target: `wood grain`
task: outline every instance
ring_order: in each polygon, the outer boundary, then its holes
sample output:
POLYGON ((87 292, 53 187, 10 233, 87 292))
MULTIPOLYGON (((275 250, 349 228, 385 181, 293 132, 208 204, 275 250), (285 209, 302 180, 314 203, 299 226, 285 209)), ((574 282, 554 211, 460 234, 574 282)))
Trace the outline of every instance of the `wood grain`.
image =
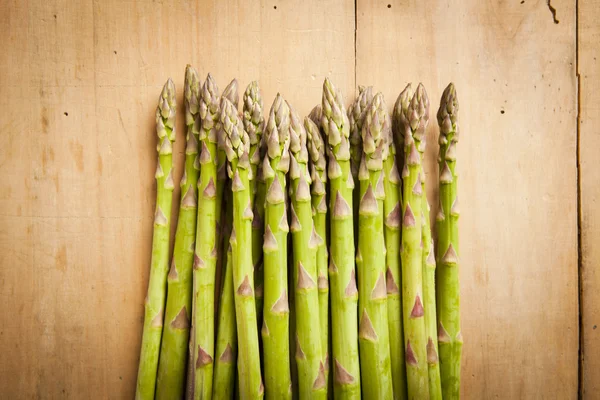
MULTIPOLYGON (((433 2, 397 0, 357 0, 357 84, 372 84, 384 94, 390 109, 407 82, 423 82, 428 91, 435 114, 443 88, 451 81, 455 82, 460 103, 461 141, 458 145, 459 196, 461 204, 461 313, 463 339, 462 396, 467 399, 577 398, 578 311, 577 288, 577 221, 575 19, 574 1, 553 1, 559 23, 555 23, 546 1, 507 2, 454 0, 433 2)), ((428 196, 433 208, 437 210, 437 123, 433 117, 428 132, 427 164, 428 196)))
MULTIPOLYGON (((455 81, 461 103, 462 132, 458 168, 460 172, 463 333, 464 337, 463 398, 576 398, 578 337, 575 22, 575 0, 552 0, 555 18, 545 0, 477 1, 356 0, 356 54, 355 49, 355 3, 341 0, 269 1, 219 0, 134 1, 3 0, 0 4, 0 25, 4 30, 0 64, 2 146, 0 151, 0 299, 4 307, 0 317, 0 392, 3 398, 132 398, 135 384, 150 253, 154 197, 155 139, 153 117, 159 90, 170 75, 175 80, 180 105, 185 64, 195 64, 203 77, 210 71, 222 89, 235 76, 243 89, 250 80, 259 79, 267 108, 278 90, 304 115, 320 100, 323 77, 330 76, 350 100, 356 84, 372 84, 384 93, 390 107, 407 81, 424 82, 435 108, 445 84, 455 81)), ((598 397, 597 314, 600 252, 593 250, 600 234, 596 206, 598 173, 593 167, 598 109, 597 26, 598 0, 580 4, 580 72, 582 76, 581 164, 584 338, 584 390, 589 399, 598 397)), ((436 209, 436 128, 432 119, 426 169, 432 206, 436 209)), ((182 174, 183 124, 180 116, 176 148, 176 180, 182 174)))
POLYGON ((180 107, 176 153, 176 180, 181 176, 183 147, 182 88, 186 63, 194 64, 203 76, 212 71, 222 90, 231 78, 237 77, 243 89, 250 80, 259 79, 267 108, 278 90, 304 114, 320 101, 321 82, 328 74, 347 92, 354 86, 354 4, 338 0, 322 4, 318 1, 267 2, 238 0, 193 2, 185 0, 173 1, 0 1, 0 24, 5 30, 4 49, 0 54, 0 106, 7 117, 0 120, 3 142, 0 152, 0 252, 0 297, 4 312, 0 313, 0 393, 2 398, 111 398, 133 398, 143 317, 143 301, 147 285, 155 194, 154 182, 155 152, 154 110, 162 85, 170 75, 176 83, 180 107))
POLYGON ((594 0, 579 3, 578 14, 578 68, 580 83, 580 159, 581 239, 581 264, 582 356, 582 368, 581 393, 584 399, 600 399, 600 330, 598 326, 600 322, 600 274, 598 270, 600 263, 600 249, 598 245, 600 238, 600 209, 598 205, 600 198, 600 172, 596 166, 597 150, 600 146, 600 46, 600 28, 597 23, 600 16, 600 1, 594 0))

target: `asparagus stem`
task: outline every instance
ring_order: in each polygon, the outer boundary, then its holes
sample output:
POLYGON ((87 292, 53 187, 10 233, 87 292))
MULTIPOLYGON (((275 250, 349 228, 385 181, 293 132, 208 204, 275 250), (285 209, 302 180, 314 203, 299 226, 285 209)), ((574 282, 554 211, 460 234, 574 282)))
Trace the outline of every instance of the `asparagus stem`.
POLYGON ((259 167, 262 156, 260 146, 261 139, 264 127, 263 104, 262 99, 257 81, 253 81, 247 87, 243 97, 243 121, 244 127, 250 138, 250 152, 251 174, 250 185, 251 201, 253 206, 252 237, 252 251, 254 271, 255 289, 255 298, 257 309, 257 317, 259 324, 262 318, 263 282, 263 262, 262 258, 263 254, 262 250, 264 229, 264 205, 265 197, 264 184, 261 189, 258 175, 259 167))
POLYGON ((212 391, 214 348, 214 328, 215 324, 214 309, 215 284, 218 247, 218 237, 219 203, 217 187, 217 166, 215 162, 217 155, 219 105, 218 89, 212 75, 208 74, 201 91, 200 104, 200 116, 202 121, 200 135, 201 148, 199 157, 201 166, 200 177, 198 184, 199 195, 198 204, 197 227, 194 263, 194 344, 194 398, 199 399, 210 398, 212 391))
MULTIPOLYGON (((223 251, 224 241, 222 240, 223 232, 223 227, 221 226, 223 195, 227 179, 227 173, 226 168, 227 160, 223 145, 223 136, 224 134, 220 128, 217 132, 218 137, 217 160, 217 220, 216 224, 217 228, 217 239, 218 247, 217 260, 216 287, 221 287, 221 282, 222 274, 225 268, 226 260, 226 253, 228 246, 225 247, 225 251, 223 251)), ((222 98, 227 98, 234 106, 237 111, 239 101, 238 86, 238 81, 234 78, 225 88, 222 94, 222 98)), ((215 290, 215 307, 214 311, 216 316, 218 310, 218 302, 221 298, 215 290)))
MULTIPOLYGON (((216 356, 214 368, 212 399, 216 400, 224 400, 233 399, 235 382, 235 372, 237 353, 237 344, 236 321, 234 301, 232 254, 231 247, 229 242, 232 226, 232 209, 231 198, 226 195, 224 199, 225 213, 223 228, 223 242, 227 249, 225 268, 222 281, 223 281, 218 314, 218 327, 216 347, 216 356)), ((231 188, 226 188, 228 193, 231 188)))
POLYGON ((234 296, 238 342, 238 374, 240 399, 254 399, 263 397, 264 389, 261 377, 260 360, 254 291, 251 238, 252 238, 252 213, 249 178, 250 170, 249 154, 250 144, 248 135, 243 128, 236 108, 227 98, 223 98, 221 104, 221 124, 225 134, 224 147, 229 163, 228 172, 232 181, 233 203, 233 228, 230 240, 232 251, 234 296))
POLYGON ((387 265, 386 276, 389 332, 390 332, 390 355, 394 395, 394 399, 399 400, 407 399, 407 382, 404 343, 403 316, 401 292, 402 281, 400 257, 402 198, 401 180, 398 166, 405 164, 400 160, 402 156, 397 153, 394 137, 401 134, 402 127, 401 114, 405 111, 412 96, 412 90, 409 84, 399 97, 399 99, 409 97, 405 102, 398 100, 394 108, 393 119, 393 127, 394 135, 390 134, 386 138, 389 144, 389 153, 383 164, 385 196, 384 203, 384 228, 386 247, 386 261, 387 265))
POLYGON ((288 226, 285 200, 286 174, 289 168, 289 155, 288 151, 290 142, 289 121, 289 108, 282 96, 278 94, 271 108, 263 139, 267 150, 262 167, 262 171, 266 187, 264 250, 264 302, 262 335, 264 351, 265 382, 267 398, 291 398, 291 378, 289 366, 289 319, 287 255, 287 240, 288 226))
MULTIPOLYGON (((326 191, 327 177, 326 168, 325 145, 320 130, 310 116, 303 121, 307 134, 307 145, 310 158, 309 163, 311 174, 311 197, 313 222, 316 233, 321 239, 317 250, 316 261, 318 278, 317 282, 319 295, 319 328, 321 339, 321 359, 324 363, 326 390, 329 395, 329 359, 328 355, 330 339, 329 330, 329 281, 327 268, 328 264, 327 225, 327 204, 326 191)), ((321 114, 319 105, 315 113, 321 114)), ((317 121, 321 120, 319 115, 317 121)))
POLYGON ((402 175, 403 179, 403 213, 401 259, 402 263, 402 291, 405 350, 407 372, 408 394, 409 399, 429 399, 428 372, 426 354, 426 336, 423 305, 422 301, 423 295, 422 240, 422 217, 421 208, 423 195, 421 181, 421 160, 416 142, 424 137, 427 118, 425 111, 424 96, 424 90, 420 84, 403 116, 405 159, 402 175))
POLYGON ((329 159, 328 172, 331 193, 330 202, 332 213, 330 219, 331 239, 329 268, 333 334, 334 392, 336 399, 359 399, 361 395, 360 384, 360 370, 358 350, 358 316, 357 309, 358 293, 356 285, 354 262, 354 233, 352 215, 352 191, 354 183, 350 169, 349 130, 349 123, 341 93, 335 89, 330 80, 326 79, 323 86, 322 108, 323 110, 321 124, 327 138, 329 159))
POLYGON ((181 192, 180 208, 175 239, 174 252, 170 269, 167 279, 167 302, 165 316, 166 323, 163 328, 163 334, 159 362, 156 392, 156 399, 182 398, 185 388, 186 364, 190 325, 192 296, 192 268, 196 227, 197 199, 197 183, 200 165, 197 158, 198 152, 199 118, 198 114, 199 108, 198 98, 200 84, 197 71, 189 65, 186 68, 184 94, 185 112, 187 131, 184 172, 180 182, 181 192))
POLYGON ((157 133, 159 140, 157 148, 158 152, 158 163, 156 172, 157 186, 157 197, 154 224, 151 264, 147 296, 145 302, 144 324, 136 389, 136 399, 154 399, 163 323, 167 276, 169 267, 170 225, 173 191, 174 187, 172 172, 172 144, 175 139, 175 117, 176 113, 175 90, 173 82, 170 78, 164 86, 159 99, 156 114, 157 133))
MULTIPOLYGON (((299 395, 301 399, 310 398, 326 399, 327 393, 324 362, 322 358, 320 330, 318 279, 316 258, 318 249, 324 241, 315 230, 313 222, 310 188, 311 179, 308 168, 307 132, 297 113, 290 107, 290 174, 291 188, 290 192, 291 206, 291 227, 293 246, 293 277, 294 285, 296 326, 295 347, 295 356, 298 373, 299 395)), ((317 130, 313 122, 307 119, 313 126, 317 130)))
MULTIPOLYGON (((358 174, 362 156, 362 140, 361 133, 366 112, 369 105, 373 101, 372 87, 358 86, 359 94, 355 101, 348 110, 348 114, 350 126, 350 134, 349 138, 350 144, 350 162, 351 170, 354 182, 358 182, 358 174)), ((358 243, 358 233, 359 205, 361 197, 360 184, 353 189, 353 212, 355 237, 355 247, 358 243)))
POLYGON ((362 157, 358 175, 360 186, 360 196, 357 262, 359 289, 359 335, 362 393, 367 398, 393 398, 393 389, 390 362, 389 331, 387 309, 387 296, 385 276, 385 247, 383 225, 383 200, 385 196, 384 188, 383 165, 384 153, 388 153, 385 137, 391 128, 382 94, 378 93, 367 108, 361 133, 362 137, 362 157))
POLYGON ((460 395, 460 369, 462 345, 463 341, 460 329, 459 247, 458 225, 459 213, 457 190, 458 176, 456 172, 456 148, 459 136, 458 117, 459 106, 456 91, 454 86, 451 82, 443 93, 437 117, 440 130, 439 180, 440 206, 439 212, 436 217, 438 233, 437 256, 437 278, 438 334, 442 392, 444 399, 458 399, 460 395))
MULTIPOLYGON (((423 289, 423 301, 425 325, 427 340, 427 358, 429 381, 429 394, 431 399, 442 399, 439 364, 438 362, 435 291, 435 272, 436 266, 433 252, 432 239, 430 224, 430 209, 426 194, 425 174, 423 169, 421 169, 422 203, 421 209, 422 215, 422 247, 423 289)), ((421 122, 424 126, 423 130, 417 130, 414 136, 415 143, 420 155, 422 164, 424 161, 424 154, 426 146, 426 138, 425 131, 428 124, 430 103, 425 90, 422 85, 418 85, 417 94, 410 103, 418 104, 421 109, 417 112, 422 113, 421 122)))

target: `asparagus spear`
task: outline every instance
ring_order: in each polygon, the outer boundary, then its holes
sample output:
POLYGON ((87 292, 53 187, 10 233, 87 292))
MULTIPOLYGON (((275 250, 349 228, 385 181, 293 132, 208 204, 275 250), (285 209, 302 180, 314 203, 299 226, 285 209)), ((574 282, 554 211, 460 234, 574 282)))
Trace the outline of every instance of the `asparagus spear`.
POLYGON ((295 356, 298 372, 298 382, 300 398, 319 398, 326 399, 327 395, 324 363, 322 358, 319 311, 319 296, 317 284, 318 279, 316 258, 318 249, 324 241, 315 230, 313 223, 310 187, 311 179, 308 168, 307 132, 297 113, 290 107, 290 174, 291 188, 290 192, 291 206, 291 227, 293 246, 293 269, 296 319, 295 356))
MULTIPOLYGON (((317 282, 319 294, 319 324, 321 340, 321 359, 324 363, 326 388, 329 392, 329 359, 328 355, 329 349, 329 283, 327 267, 328 263, 327 228, 327 207, 326 188, 327 180, 325 150, 325 145, 319 129, 310 117, 304 119, 304 124, 307 134, 307 145, 310 158, 309 162, 311 177, 311 195, 313 222, 317 235, 322 238, 318 246, 316 260, 318 278, 317 282)), ((320 113, 320 107, 317 105, 315 113, 320 113)))
POLYGON ((321 124, 327 139, 329 160, 328 167, 328 174, 331 192, 330 205, 332 212, 330 219, 331 239, 329 268, 333 334, 334 394, 337 399, 359 399, 361 395, 360 384, 360 370, 358 350, 358 316, 357 309, 358 293, 356 285, 354 262, 354 233, 352 215, 352 191, 354 184, 350 170, 349 123, 341 94, 327 78, 323 86, 322 106, 323 112, 321 124))
POLYGON ((252 210, 250 198, 249 181, 250 168, 249 155, 250 146, 248 134, 244 130, 237 111, 234 106, 226 97, 221 100, 221 124, 225 134, 224 147, 229 162, 228 169, 229 175, 232 180, 233 206, 233 226, 230 241, 232 250, 234 299, 238 341, 238 373, 240 397, 244 399, 249 398, 254 399, 263 397, 264 389, 261 377, 260 360, 254 291, 251 239, 252 233, 252 210))
POLYGON ((155 176, 157 180, 157 197, 154 224, 151 265, 147 296, 145 302, 145 311, 143 332, 136 389, 136 399, 150 399, 154 398, 162 330, 166 291, 166 283, 169 266, 169 242, 172 199, 174 186, 172 174, 172 144, 175 139, 175 117, 176 113, 175 90, 173 82, 170 78, 164 86, 158 101, 158 106, 156 110, 156 123, 159 142, 157 147, 158 153, 158 163, 155 176))
POLYGON ((401 256, 402 268, 402 293, 403 309, 405 352, 407 371, 408 395, 410 399, 429 399, 428 372, 426 354, 426 336, 423 305, 422 247, 421 243, 422 235, 422 224, 421 207, 423 195, 421 181, 421 160, 415 139, 421 138, 425 131, 426 121, 424 117, 423 89, 420 85, 403 116, 405 161, 402 173, 403 181, 403 211, 401 256))
MULTIPOLYGON (((433 252, 432 239, 430 224, 430 209, 426 194, 425 179, 425 175, 422 168, 421 172, 422 200, 421 213, 422 211, 422 257, 423 279, 423 299, 425 326, 427 338, 427 357, 429 381, 429 393, 431 399, 442 399, 439 364, 438 361, 436 315, 435 282, 435 273, 436 265, 433 252)), ((415 143, 420 155, 423 164, 426 145, 426 138, 425 131, 428 124, 430 103, 424 87, 420 84, 415 95, 410 103, 420 103, 418 113, 421 114, 421 123, 424 128, 416 131, 414 135, 415 143)))
MULTIPOLYGON (((390 353, 394 398, 398 400, 407 398, 406 365, 405 361, 402 302, 401 293, 402 281, 400 259, 402 196, 401 180, 397 164, 404 165, 400 161, 401 155, 396 155, 396 146, 392 132, 388 132, 387 139, 389 147, 389 153, 383 162, 385 195, 384 204, 384 228, 386 248, 386 261, 387 265, 386 276, 388 315, 388 320, 390 336, 390 353)), ((413 94, 409 84, 399 97, 399 99, 409 97, 406 101, 397 101, 394 109, 392 125, 395 135, 401 135, 402 126, 401 115, 406 109, 413 94)))
POLYGON ((385 197, 383 171, 383 152, 387 153, 385 136, 390 128, 385 104, 382 94, 378 93, 367 108, 361 133, 362 139, 362 157, 358 177, 360 184, 360 194, 357 262, 359 289, 359 338, 362 386, 363 397, 372 398, 393 398, 393 390, 390 363, 389 330, 387 318, 387 296, 385 274, 385 248, 383 226, 383 201, 385 197))
MULTIPOLYGON (((348 110, 348 114, 350 126, 350 134, 349 138, 350 144, 350 162, 351 170, 354 182, 358 182, 358 174, 362 156, 362 140, 361 133, 366 111, 373 98, 372 87, 358 86, 359 94, 355 101, 348 110)), ((353 212, 355 237, 355 246, 357 246, 358 238, 358 228, 360 195, 360 184, 353 189, 353 212)))
MULTIPOLYGON (((216 287, 221 287, 221 275, 225 268, 226 260, 226 253, 228 245, 223 252, 224 243, 222 239, 223 233, 223 227, 221 226, 223 195, 227 179, 226 163, 227 159, 223 146, 224 138, 223 140, 224 133, 220 128, 217 131, 218 138, 217 161, 217 220, 216 224, 217 228, 217 244, 218 242, 217 264, 216 287)), ((238 81, 234 78, 226 87, 221 96, 228 99, 234 106, 237 109, 239 101, 238 86, 238 81)), ((218 311, 218 301, 219 299, 218 292, 215 292, 215 315, 218 311)))
POLYGON ((438 233, 437 262, 437 280, 438 330, 440 365, 443 397, 449 399, 458 399, 460 395, 460 369, 462 345, 463 341, 460 329, 460 319, 459 256, 459 247, 458 226, 459 210, 457 193, 456 148, 459 136, 458 119, 459 106, 456 91, 454 86, 451 82, 443 93, 437 117, 440 130, 439 182, 440 204, 439 212, 436 217, 438 233))
POLYGON ((291 378, 289 366, 289 316, 287 266, 287 240, 288 226, 285 199, 286 175, 289 168, 290 123, 289 118, 289 107, 280 94, 278 94, 271 108, 268 121, 262 139, 266 147, 266 154, 262 166, 262 171, 266 187, 264 250, 264 277, 265 283, 262 334, 264 353, 265 380, 267 396, 271 398, 291 398, 291 378))
POLYGON ((200 93, 200 115, 202 123, 200 133, 201 149, 199 159, 201 166, 200 178, 198 182, 199 193, 194 263, 194 345, 194 398, 210 398, 212 393, 214 346, 214 303, 215 281, 218 247, 218 239, 217 222, 219 218, 218 209, 217 170, 216 165, 217 154, 219 105, 218 89, 212 75, 209 73, 200 93))
MULTIPOLYGON (((223 274, 223 283, 220 298, 220 302, 218 314, 218 327, 216 347, 216 356, 214 368, 212 399, 216 400, 225 400, 232 399, 234 394, 233 392, 235 384, 235 370, 237 354, 237 344, 236 321, 234 302, 234 296, 232 262, 232 254, 229 242, 232 226, 232 205, 230 196, 225 196, 224 200, 225 214, 223 226, 223 244, 228 249, 226 256, 225 270, 223 274)), ((229 193, 229 187, 225 190, 229 193)))
POLYGON ((253 81, 247 86, 243 99, 243 121, 244 127, 250 138, 250 158, 252 177, 250 184, 251 201, 253 206, 252 241, 252 250, 254 271, 255 287, 255 297, 257 309, 257 318, 260 324, 262 317, 263 283, 262 249, 264 229, 264 205, 265 197, 264 184, 259 191, 258 168, 262 159, 261 154, 260 144, 264 126, 263 107, 263 103, 259 87, 257 81, 253 81))
POLYGON ((187 129, 185 167, 180 183, 181 189, 181 200, 175 241, 173 258, 167 280, 167 301, 165 319, 168 323, 164 325, 159 364, 156 392, 156 399, 182 398, 185 387, 185 376, 191 314, 192 292, 192 268, 195 236, 196 232, 197 184, 200 166, 197 159, 198 151, 199 119, 198 113, 199 107, 198 99, 200 83, 197 71, 189 65, 186 68, 184 93, 185 113, 187 129))

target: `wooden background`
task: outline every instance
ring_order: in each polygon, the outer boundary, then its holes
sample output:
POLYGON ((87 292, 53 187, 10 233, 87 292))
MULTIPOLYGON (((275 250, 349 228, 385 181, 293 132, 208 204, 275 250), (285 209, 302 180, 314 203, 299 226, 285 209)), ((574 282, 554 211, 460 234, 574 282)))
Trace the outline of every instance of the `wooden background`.
MULTIPOLYGON (((0 26, 3 36, 0 67, 0 398, 133 399, 149 265, 154 197, 155 140, 153 117, 160 88, 170 75, 175 80, 181 105, 185 64, 194 64, 203 76, 211 71, 222 89, 235 76, 244 88, 250 80, 259 79, 267 107, 279 90, 302 114, 319 102, 323 79, 329 75, 351 102, 358 84, 371 84, 383 92, 390 107, 407 82, 424 82, 435 109, 443 89, 451 80, 457 84, 462 129, 458 167, 460 173, 462 314, 464 349, 462 390, 465 399, 559 399, 600 397, 600 347, 596 325, 600 320, 600 250, 596 249, 600 233, 600 170, 595 164, 600 143, 599 16, 600 0, 550 0, 355 0, 251 0, 173 1, 147 0, 0 0, 0 26)), ((431 203, 436 204, 436 127, 432 118, 427 166, 431 203)), ((177 161, 182 159, 183 118, 178 119, 177 161)))

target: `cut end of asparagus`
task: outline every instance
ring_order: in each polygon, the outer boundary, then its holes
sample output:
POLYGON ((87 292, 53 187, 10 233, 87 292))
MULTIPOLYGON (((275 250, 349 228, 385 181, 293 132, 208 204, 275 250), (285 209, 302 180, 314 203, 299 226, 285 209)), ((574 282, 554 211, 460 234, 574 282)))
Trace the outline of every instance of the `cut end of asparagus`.
POLYGON ((175 123, 176 107, 175 86, 171 78, 169 78, 163 87, 158 100, 158 105, 156 110, 156 114, 157 136, 161 139, 168 135, 168 141, 173 142, 175 139, 175 123))
POLYGON ((438 122, 440 129, 440 144, 442 144, 442 136, 446 136, 452 132, 455 132, 454 141, 458 141, 457 135, 458 131, 458 116, 459 104, 454 84, 450 83, 445 89, 441 98, 440 105, 437 115, 438 122))
POLYGON ((249 135, 251 145, 258 145, 260 142, 264 127, 263 102, 260 91, 259 86, 257 81, 254 81, 249 84, 244 93, 243 100, 243 119, 244 127, 249 135))
POLYGON ((236 109, 238 108, 239 98, 238 87, 238 83, 237 79, 234 78, 227 86, 224 90, 221 96, 226 98, 234 105, 236 109))
POLYGON ((326 78, 323 86, 322 107, 322 111, 321 125, 327 139, 328 146, 330 147, 331 153, 338 160, 350 160, 349 135, 349 121, 346 112, 342 95, 340 91, 336 89, 328 78, 326 78))

